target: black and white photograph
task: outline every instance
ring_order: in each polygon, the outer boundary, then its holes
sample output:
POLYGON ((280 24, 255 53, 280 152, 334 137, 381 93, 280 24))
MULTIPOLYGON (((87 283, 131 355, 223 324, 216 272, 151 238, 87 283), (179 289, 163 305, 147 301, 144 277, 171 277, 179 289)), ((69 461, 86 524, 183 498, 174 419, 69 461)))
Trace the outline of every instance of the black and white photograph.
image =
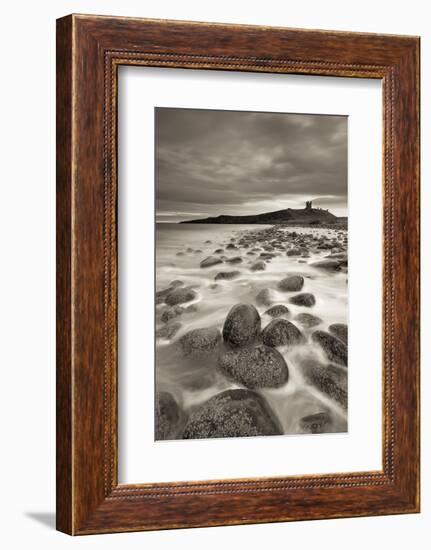
POLYGON ((348 120, 346 116, 165 108, 155 108, 156 282, 156 359, 155 440, 218 438, 347 432, 348 297, 347 160, 347 136, 348 120))

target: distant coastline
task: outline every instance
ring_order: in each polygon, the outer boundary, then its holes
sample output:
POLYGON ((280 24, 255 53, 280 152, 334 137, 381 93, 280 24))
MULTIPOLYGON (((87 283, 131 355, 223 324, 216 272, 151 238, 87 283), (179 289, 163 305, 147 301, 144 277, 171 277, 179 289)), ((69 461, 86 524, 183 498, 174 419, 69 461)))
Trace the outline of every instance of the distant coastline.
POLYGON ((319 208, 312 208, 312 201, 307 201, 305 208, 299 209, 287 209, 253 215, 222 215, 200 219, 195 219, 177 222, 181 224, 275 224, 284 224, 291 225, 295 224, 302 225, 334 225, 347 226, 347 217, 338 217, 327 210, 319 208))

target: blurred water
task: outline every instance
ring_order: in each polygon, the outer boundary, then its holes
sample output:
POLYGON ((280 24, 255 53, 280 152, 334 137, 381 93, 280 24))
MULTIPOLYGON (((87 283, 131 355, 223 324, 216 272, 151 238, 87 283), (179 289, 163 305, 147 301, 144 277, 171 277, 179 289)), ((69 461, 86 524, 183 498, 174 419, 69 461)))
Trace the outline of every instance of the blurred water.
MULTIPOLYGON (((269 307, 256 305, 255 296, 263 287, 272 289, 277 304, 286 304, 291 312, 290 318, 307 337, 316 328, 326 330, 331 323, 347 323, 348 309, 348 289, 346 272, 329 273, 308 265, 329 254, 329 250, 312 251, 309 258, 288 256, 283 252, 268 263, 265 271, 251 272, 250 265, 256 261, 258 256, 246 256, 247 250, 225 250, 227 244, 250 231, 263 230, 272 226, 201 224, 157 224, 156 239, 156 289, 163 290, 172 281, 177 279, 196 289, 198 296, 196 300, 185 305, 196 304, 196 311, 184 314, 176 320, 182 323, 181 330, 174 336, 174 341, 190 329, 214 326, 222 328, 226 316, 232 306, 240 302, 255 304, 262 318, 262 329, 272 320, 265 312, 269 307), (316 296, 316 305, 310 308, 287 304, 292 293, 276 291, 277 284, 285 275, 298 273, 304 276, 305 282, 302 292, 310 292, 316 296), (203 269, 198 265, 218 248, 224 248, 223 254, 227 257, 241 256, 244 260, 239 265, 221 264, 203 269), (312 329, 306 329, 293 320, 296 314, 306 312, 322 318, 323 323, 312 329), (212 288, 216 273, 237 270, 242 273, 238 278, 228 281, 217 281, 217 288, 212 288)), ((328 363, 317 344, 309 343, 291 348, 278 348, 288 363, 290 376, 286 385, 278 389, 260 389, 278 418, 286 434, 298 433, 298 419, 310 414, 330 410, 334 419, 334 430, 342 432, 347 430, 347 413, 341 406, 316 389, 305 383, 301 375, 298 359, 305 356, 321 357, 322 361, 328 363)), ((204 361, 179 358, 172 344, 162 340, 156 340, 156 389, 169 391, 185 409, 205 401, 215 394, 226 389, 240 387, 225 378, 216 370, 216 356, 204 361)), ((340 230, 316 228, 288 227, 284 231, 331 236, 339 235, 340 230)))

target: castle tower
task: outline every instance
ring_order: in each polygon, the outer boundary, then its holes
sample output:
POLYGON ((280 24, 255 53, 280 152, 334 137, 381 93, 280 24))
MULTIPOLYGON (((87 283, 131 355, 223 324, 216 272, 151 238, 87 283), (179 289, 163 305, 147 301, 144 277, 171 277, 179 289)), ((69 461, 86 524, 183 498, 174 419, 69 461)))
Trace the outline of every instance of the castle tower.
POLYGON ((305 209, 307 210, 311 210, 312 208, 312 201, 306 201, 306 205, 305 209))

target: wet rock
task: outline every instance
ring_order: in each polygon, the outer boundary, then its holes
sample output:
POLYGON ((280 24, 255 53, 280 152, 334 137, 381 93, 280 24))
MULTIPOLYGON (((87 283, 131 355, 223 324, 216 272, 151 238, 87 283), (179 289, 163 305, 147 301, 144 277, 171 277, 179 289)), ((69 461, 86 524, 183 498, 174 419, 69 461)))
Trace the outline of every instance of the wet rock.
POLYGON ((291 248, 293 249, 289 249, 286 253, 286 255, 290 257, 291 256, 299 256, 301 255, 301 251, 300 250, 296 248, 291 248))
POLYGON ((335 324, 331 324, 328 328, 330 333, 335 336, 347 345, 348 343, 348 327, 346 324, 336 323, 335 324))
POLYGON ((240 271, 236 270, 234 271, 230 271, 220 272, 215 276, 215 280, 231 280, 241 275, 240 271))
POLYGON ((311 328, 320 324, 323 322, 320 318, 311 314, 307 313, 299 313, 295 318, 296 322, 297 321, 303 326, 307 328, 311 328))
POLYGON ((177 322, 175 323, 170 323, 160 328, 156 331, 156 338, 159 339, 164 339, 169 340, 173 338, 177 332, 181 329, 182 325, 181 323, 177 322))
POLYGON ((345 343, 325 331, 318 330, 313 333, 311 337, 313 341, 318 343, 323 350, 330 361, 333 361, 342 365, 347 366, 348 358, 347 345, 346 347, 345 343))
POLYGON ((243 261, 243 260, 240 256, 236 256, 236 257, 226 259, 226 263, 235 264, 242 263, 243 261))
POLYGON ((220 288, 220 284, 218 283, 213 283, 209 285, 209 287, 211 290, 215 290, 219 288, 220 288))
POLYGON ((222 254, 224 251, 224 249, 220 248, 218 250, 217 248, 214 252, 214 254, 222 254))
POLYGON ((299 329, 292 323, 284 319, 275 319, 266 326, 262 332, 262 340, 265 345, 272 347, 287 345, 293 345, 305 343, 306 339, 299 329))
POLYGON ((169 287, 174 288, 181 287, 179 286, 184 286, 184 282, 180 280, 174 280, 169 283, 169 287))
POLYGON ((172 395, 168 392, 163 391, 156 393, 155 420, 155 439, 160 440, 175 439, 178 435, 178 431, 181 419, 181 413, 178 404, 172 395))
POLYGON ((295 292, 299 291, 303 288, 304 282, 304 278, 299 275, 291 275, 281 280, 278 284, 278 288, 283 291, 291 292, 295 292))
POLYGON ((340 269, 340 261, 338 260, 324 259, 310 264, 311 266, 316 268, 321 269, 328 271, 339 271, 340 269))
POLYGON ((165 323, 169 322, 172 319, 181 315, 185 310, 183 307, 179 306, 175 306, 169 308, 164 311, 163 312, 161 316, 161 321, 165 323))
POLYGON ((197 298, 197 293, 193 289, 189 288, 184 288, 180 287, 173 290, 167 295, 165 299, 165 303, 172 306, 179 304, 188 302, 193 300, 197 298))
POLYGON ((183 310, 187 313, 196 313, 194 312, 198 311, 198 306, 195 304, 193 304, 188 306, 183 310))
POLYGON ((179 347, 183 356, 200 357, 211 353, 215 351, 221 341, 221 337, 219 329, 215 327, 195 329, 188 332, 181 337, 178 342, 179 347))
POLYGON ((172 292, 172 288, 171 287, 158 291, 156 291, 155 296, 155 301, 156 305, 160 304, 164 302, 167 295, 171 292, 172 292))
POLYGON ((280 424, 264 398, 253 391, 242 389, 234 389, 217 394, 191 413, 183 433, 183 439, 260 436, 269 435, 282 435, 282 430, 280 424))
POLYGON ((224 323, 223 330, 223 337, 224 341, 235 347, 240 347, 248 345, 254 342, 260 332, 261 326, 261 321, 259 313, 253 305, 247 304, 237 304, 231 308, 224 323))
POLYGON ((270 260, 277 256, 276 255, 272 253, 266 252, 262 252, 264 253, 259 254, 259 257, 263 259, 264 260, 270 260))
POLYGON ((262 271, 266 269, 266 265, 264 261, 263 260, 259 260, 251 265, 250 270, 254 272, 258 271, 262 271))
POLYGON ((222 260, 213 256, 210 256, 205 259, 201 261, 200 266, 202 268, 210 267, 218 264, 222 263, 222 260))
POLYGON ((269 306, 273 303, 273 294, 270 289, 266 288, 261 290, 260 290, 255 299, 258 305, 269 306))
POLYGON ((281 304, 277 305, 275 305, 268 309, 265 313, 271 317, 275 318, 280 317, 284 315, 288 315, 289 313, 289 309, 285 306, 281 304))
POLYGON ((348 397, 347 390, 347 369, 333 365, 324 365, 313 359, 306 359, 301 362, 301 367, 305 380, 327 395, 338 403, 347 410, 347 401, 348 397))
POLYGON ((236 350, 229 351, 220 355, 218 363, 219 370, 227 377, 251 389, 267 387, 275 388, 283 385, 288 381, 289 371, 286 363, 282 355, 274 348, 263 345, 243 348, 236 350))
POLYGON ((229 243, 226 247, 226 250, 237 250, 238 248, 233 243, 229 243))
POLYGON ((177 251, 176 256, 181 257, 185 256, 185 252, 180 252, 182 251, 178 252, 177 251))
POLYGON ((314 295, 310 293, 302 293, 289 298, 289 302, 295 305, 301 306, 310 307, 314 306, 316 302, 314 295))
POLYGON ((314 434, 323 433, 330 433, 332 426, 332 420, 331 415, 327 412, 320 412, 310 415, 306 416, 300 419, 299 424, 299 428, 302 433, 314 434))

